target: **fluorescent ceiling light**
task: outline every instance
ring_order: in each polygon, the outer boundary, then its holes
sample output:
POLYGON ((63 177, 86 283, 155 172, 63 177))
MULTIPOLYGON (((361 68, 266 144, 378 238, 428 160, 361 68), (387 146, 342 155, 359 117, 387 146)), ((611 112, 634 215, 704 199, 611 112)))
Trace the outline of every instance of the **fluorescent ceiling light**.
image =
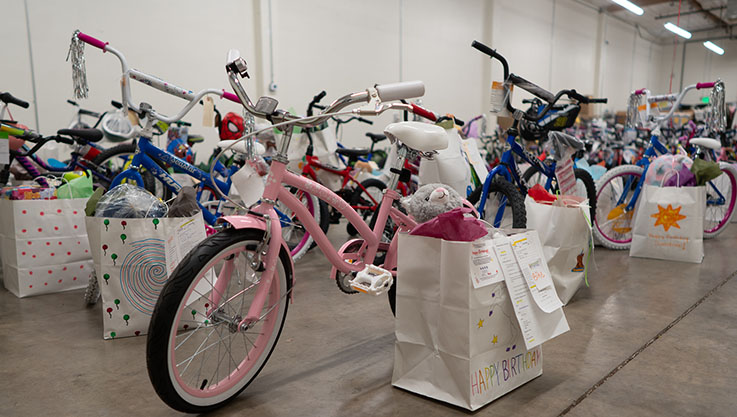
POLYGON ((642 8, 627 0, 611 0, 615 3, 619 5, 633 13, 637 15, 643 15, 644 12, 642 8))
POLYGON ((703 44, 706 48, 707 48, 719 55, 723 55, 724 54, 724 50, 720 47, 710 41, 703 42, 703 44))
POLYGON ((691 33, 669 22, 663 25, 668 30, 686 39, 690 39, 692 37, 691 33))

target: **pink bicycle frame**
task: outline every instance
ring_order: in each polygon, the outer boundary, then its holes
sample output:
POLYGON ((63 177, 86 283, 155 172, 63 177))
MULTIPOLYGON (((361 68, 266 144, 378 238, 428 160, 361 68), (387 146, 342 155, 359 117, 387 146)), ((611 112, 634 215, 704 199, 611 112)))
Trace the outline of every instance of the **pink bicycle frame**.
MULTIPOLYGON (((272 163, 260 204, 252 210, 270 219, 270 236, 272 240, 265 255, 264 263, 265 269, 263 273, 253 301, 246 316, 239 324, 246 325, 259 320, 277 264, 279 250, 282 246, 281 226, 273 207, 275 201, 280 200, 294 213, 335 268, 344 273, 363 270, 365 263, 372 263, 381 245, 381 240, 386 222, 390 216, 399 226, 401 230, 409 230, 417 224, 412 219, 394 207, 392 202, 400 197, 395 190, 387 190, 383 196, 374 230, 369 227, 362 218, 346 201, 326 187, 305 177, 289 172, 284 163, 275 160, 272 163), (359 252, 364 262, 347 263, 332 245, 306 207, 283 184, 299 189, 319 198, 338 210, 356 229, 364 241, 359 252)), ((255 226, 265 229, 266 223, 256 215, 248 214, 244 216, 230 216, 224 219, 236 227, 251 227, 255 226)), ((219 294, 224 294, 228 279, 217 279, 212 296, 212 304, 216 306, 219 302, 219 294)), ((396 263, 396 238, 389 245, 384 265, 393 268, 396 263)), ((230 271, 226 264, 220 274, 230 271)))

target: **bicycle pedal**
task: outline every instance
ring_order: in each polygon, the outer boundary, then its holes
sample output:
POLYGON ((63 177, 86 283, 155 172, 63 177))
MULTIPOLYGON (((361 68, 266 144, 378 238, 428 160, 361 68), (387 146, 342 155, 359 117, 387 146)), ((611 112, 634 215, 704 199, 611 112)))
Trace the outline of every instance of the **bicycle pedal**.
POLYGON ((372 265, 367 265, 363 270, 358 272, 355 278, 350 281, 351 288, 362 293, 378 296, 387 292, 394 282, 391 272, 382 268, 372 265))

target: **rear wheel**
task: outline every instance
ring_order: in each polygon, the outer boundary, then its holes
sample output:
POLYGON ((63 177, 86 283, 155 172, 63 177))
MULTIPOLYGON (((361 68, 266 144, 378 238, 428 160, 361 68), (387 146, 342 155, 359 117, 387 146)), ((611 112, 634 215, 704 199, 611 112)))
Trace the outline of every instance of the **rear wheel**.
MULTIPOLYGON (((590 209, 590 214, 592 221, 595 217, 597 200, 596 193, 596 184, 588 171, 579 168, 575 168, 574 173, 576 180, 576 190, 573 194, 579 197, 587 198, 590 209)), ((538 184, 545 186, 548 178, 533 166, 531 166, 523 173, 523 178, 529 187, 538 184)), ((553 185, 551 192, 555 193, 557 189, 557 185, 553 185)))
MULTIPOLYGON (((107 149, 98 154, 92 161, 92 164, 96 166, 98 171, 106 180, 100 180, 100 185, 109 190, 111 181, 124 170, 128 168, 130 162, 137 150, 137 145, 133 143, 115 146, 107 149)), ((136 184, 156 195, 156 181, 152 174, 142 167, 140 173, 143 179, 143 184, 136 184)))
POLYGON ((239 326, 241 319, 246 316, 260 283, 262 273, 250 267, 249 257, 253 255, 263 236, 263 231, 255 229, 227 229, 207 238, 184 258, 162 289, 151 319, 146 348, 148 374, 155 390, 163 401, 176 410, 189 413, 203 413, 216 409, 234 398, 250 384, 268 360, 279 338, 288 309, 288 296, 293 285, 288 252, 281 248, 272 281, 258 320, 246 328, 239 326))
POLYGON ((706 183, 706 205, 704 215, 704 238, 711 238, 715 237, 725 230, 731 219, 735 210, 735 203, 737 199, 737 171, 732 164, 724 162, 719 163, 722 173, 720 176, 706 183))
MULTIPOLYGON (((361 182, 361 187, 356 187, 350 202, 351 205, 366 222, 377 210, 382 200, 383 196, 383 192, 386 188, 386 184, 381 180, 374 178, 370 178, 361 182)), ((357 231, 353 225, 348 222, 347 231, 349 235, 353 236, 357 235, 357 231)))

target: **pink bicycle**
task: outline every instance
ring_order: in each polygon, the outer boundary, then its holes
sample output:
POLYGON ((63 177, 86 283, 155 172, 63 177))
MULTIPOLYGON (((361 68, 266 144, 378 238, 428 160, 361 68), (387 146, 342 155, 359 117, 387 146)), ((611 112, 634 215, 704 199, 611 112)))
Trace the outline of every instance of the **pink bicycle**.
POLYGON ((287 154, 293 128, 318 126, 332 116, 341 114, 376 115, 391 109, 412 111, 410 105, 390 101, 417 97, 424 94, 424 85, 418 81, 377 86, 339 98, 319 115, 303 119, 276 108, 277 101, 264 96, 253 105, 238 79, 248 76, 246 62, 232 50, 226 67, 231 85, 246 111, 286 128, 278 154, 273 160, 260 202, 244 216, 223 216, 223 230, 209 237, 185 257, 162 290, 152 317, 147 339, 147 364, 151 381, 160 398, 174 409, 186 412, 206 412, 221 406, 244 390, 263 368, 278 341, 286 316, 295 280, 293 263, 280 231, 280 222, 273 208, 279 201, 293 211, 333 266, 331 276, 349 289, 377 295, 391 291, 396 265, 397 239, 386 240, 384 230, 389 218, 400 231, 411 229, 416 223, 393 204, 400 197, 396 189, 399 179, 409 175, 404 166, 405 158, 417 156, 428 156, 448 145, 443 128, 428 124, 408 122, 389 125, 384 132, 398 146, 398 157, 393 166, 393 175, 383 196, 376 223, 372 230, 363 219, 343 198, 316 182, 286 170, 287 154), (337 210, 355 227, 361 237, 349 241, 336 250, 305 207, 290 191, 290 187, 305 191, 321 199, 337 210), (361 103, 369 105, 340 113, 344 107, 361 103))

